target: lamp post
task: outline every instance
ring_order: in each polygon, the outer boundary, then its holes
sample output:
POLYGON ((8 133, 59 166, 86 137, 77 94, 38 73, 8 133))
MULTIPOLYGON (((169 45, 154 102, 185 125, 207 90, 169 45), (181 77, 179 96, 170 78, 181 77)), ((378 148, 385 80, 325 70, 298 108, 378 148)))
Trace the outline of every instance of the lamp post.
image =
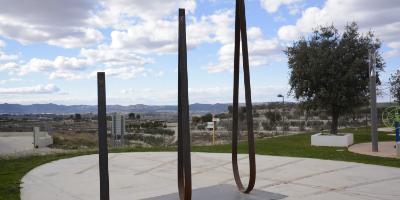
POLYGON ((369 53, 369 67, 370 91, 370 95, 371 101, 370 99, 371 107, 371 133, 372 151, 374 152, 378 152, 378 140, 377 125, 378 121, 377 116, 377 108, 376 104, 377 99, 376 94, 376 52, 371 50, 369 53))
POLYGON ((284 96, 281 94, 280 94, 276 97, 282 98, 283 105, 282 114, 282 119, 283 123, 282 128, 282 133, 284 136, 285 131, 284 133, 285 121, 285 115, 284 100, 284 96))

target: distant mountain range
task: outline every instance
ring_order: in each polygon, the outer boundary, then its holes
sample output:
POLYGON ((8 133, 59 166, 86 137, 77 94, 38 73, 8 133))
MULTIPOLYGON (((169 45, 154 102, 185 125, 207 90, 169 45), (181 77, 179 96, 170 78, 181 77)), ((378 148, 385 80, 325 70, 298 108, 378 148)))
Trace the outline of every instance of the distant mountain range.
MULTIPOLYGON (((0 105, 0 114, 60 114, 83 113, 97 113, 97 105, 69 105, 71 106, 52 104, 35 104, 29 105, 13 104, 9 104, 5 103, 0 105)), ((159 113, 163 112, 170 113, 177 113, 177 106, 171 105, 148 105, 138 104, 136 105, 123 106, 119 105, 111 105, 107 106, 107 112, 122 112, 127 113, 131 112, 142 113, 159 113)), ((228 111, 228 104, 200 104, 196 103, 190 105, 190 111, 193 113, 205 113, 209 112, 214 113, 220 113, 228 111)))

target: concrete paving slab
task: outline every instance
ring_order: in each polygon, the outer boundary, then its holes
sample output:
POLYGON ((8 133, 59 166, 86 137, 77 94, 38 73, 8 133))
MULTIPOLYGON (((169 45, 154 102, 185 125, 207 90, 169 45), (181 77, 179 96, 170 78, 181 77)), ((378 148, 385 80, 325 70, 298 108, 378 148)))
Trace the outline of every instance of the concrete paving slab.
POLYGON ((379 142, 379 151, 377 152, 372 152, 372 144, 370 143, 363 143, 357 144, 350 146, 348 150, 355 153, 368 155, 375 156, 383 157, 396 158, 400 158, 397 154, 395 146, 396 145, 395 141, 386 141, 384 142, 379 142))
MULTIPOLYGON (((345 162, 313 159, 266 156, 257 155, 257 179, 254 196, 244 196, 232 190, 234 184, 229 154, 201 153, 192 153, 193 181, 194 199, 200 197, 198 192, 213 195, 225 194, 241 199, 260 199, 257 195, 261 195, 261 199, 281 199, 289 200, 300 199, 322 199, 326 200, 349 199, 380 199, 389 200, 400 199, 400 169, 396 168, 345 162)), ((110 183, 110 194, 112 200, 151 199, 157 197, 171 198, 176 199, 177 183, 176 152, 167 152, 157 153, 148 152, 144 153, 122 153, 109 155, 110 183)), ((21 200, 52 200, 99 199, 98 155, 89 155, 56 161, 37 167, 24 176, 21 187, 21 200)), ((248 173, 248 159, 246 155, 239 155, 240 165, 244 184, 246 184, 248 173)))
MULTIPOLYGON (((286 196, 260 190, 254 190, 249 194, 238 193, 236 187, 232 185, 215 185, 217 186, 212 186, 193 190, 192 195, 192 200, 204 200, 209 199, 224 200, 277 200, 286 198, 286 196)), ((158 197, 146 199, 147 200, 175 200, 179 199, 178 193, 173 193, 175 194, 166 195, 158 197)))

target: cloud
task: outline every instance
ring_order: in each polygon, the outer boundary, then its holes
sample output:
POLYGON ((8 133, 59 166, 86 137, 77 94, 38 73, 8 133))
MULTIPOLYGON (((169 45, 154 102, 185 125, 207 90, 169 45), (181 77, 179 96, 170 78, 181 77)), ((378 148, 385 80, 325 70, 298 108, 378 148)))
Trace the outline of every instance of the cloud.
POLYGON ((58 87, 52 84, 48 84, 46 85, 41 85, 26 87, 7 88, 0 88, 0 94, 53 94, 59 92, 60 90, 58 87))
POLYGON ((302 1, 303 0, 260 0, 261 5, 266 11, 270 13, 274 13, 277 12, 280 7, 284 5, 289 7, 289 10, 291 14, 294 14, 298 12, 297 7, 292 6, 294 5, 302 1))
POLYGON ((78 71, 82 71, 86 69, 88 65, 94 64, 89 61, 89 60, 81 58, 71 57, 57 56, 54 60, 42 59, 37 58, 33 58, 26 63, 21 66, 19 74, 21 75, 25 75, 31 72, 39 72, 50 73, 54 71, 67 72, 78 71))
POLYGON ((97 71, 104 71, 108 78, 109 77, 116 77, 125 80, 137 77, 137 76, 147 74, 145 73, 149 71, 144 68, 145 67, 121 67, 117 68, 106 68, 102 70, 98 70, 94 71, 90 74, 90 77, 95 77, 97 73, 97 71))
POLYGON ((4 52, 0 51, 0 62, 3 61, 13 61, 18 60, 19 56, 20 55, 14 54, 7 54, 4 52))
POLYGON ((17 78, 9 78, 11 79, 0 80, 0 85, 6 84, 7 83, 20 81, 23 79, 17 78))
POLYGON ((278 32, 279 39, 290 41, 297 39, 302 35, 308 34, 315 28, 322 25, 329 25, 334 24, 337 28, 342 30, 345 25, 354 21, 358 23, 362 32, 365 32, 371 30, 375 32, 377 36, 391 48, 395 49, 399 49, 399 45, 400 40, 398 36, 400 33, 400 23, 398 19, 400 18, 400 1, 384 0, 376 1, 354 0, 327 0, 322 8, 314 7, 308 7, 294 25, 287 25, 280 28, 278 32))
POLYGON ((42 42, 67 48, 72 48, 86 46, 100 42, 103 38, 101 32, 92 28, 89 22, 96 7, 96 1, 89 0, 71 1, 37 0, 39 1, 23 0, 18 1, 8 0, 1 0, 0 15, 0 34, 8 38, 16 40, 23 44, 28 44, 34 42, 42 42))
MULTIPOLYGON (((214 73, 233 70, 234 48, 234 13, 230 11, 213 15, 213 19, 215 24, 216 34, 217 41, 221 43, 222 45, 218 52, 218 63, 210 63, 206 68, 209 73, 214 73)), ((267 39, 264 35, 262 31, 259 27, 252 27, 248 29, 248 36, 249 58, 250 66, 254 67, 257 66, 262 66, 274 61, 280 60, 281 55, 281 51, 283 48, 277 38, 271 38, 267 39)))
MULTIPOLYGON (((15 54, 8 54, 2 51, 0 51, 0 62, 5 61, 14 61, 18 59, 19 57, 19 55, 15 54)), ((0 40, 0 48, 4 48, 6 45, 6 43, 4 41, 0 40)))
POLYGON ((18 64, 14 62, 10 62, 3 64, 0 63, 0 71, 8 70, 21 76, 36 72, 40 72, 48 76, 49 79, 60 79, 73 80, 93 77, 93 71, 107 71, 111 76, 115 76, 124 79, 134 78, 141 74, 152 73, 159 74, 159 72, 155 72, 150 69, 145 69, 144 66, 155 62, 151 59, 140 56, 129 49, 114 49, 106 45, 100 45, 96 48, 90 49, 81 49, 80 54, 76 57, 72 57, 58 56, 52 60, 51 59, 33 58, 26 62, 22 62, 18 64))
POLYGON ((14 72, 18 70, 19 69, 19 65, 17 63, 13 62, 8 62, 6 63, 0 63, 0 72, 3 71, 7 71, 14 72))
POLYGON ((100 0, 101 9, 90 19, 91 23, 101 27, 107 27, 111 26, 115 29, 124 29, 124 26, 129 25, 138 21, 138 20, 147 21, 156 21, 164 18, 173 14, 177 15, 178 11, 178 8, 186 8, 187 11, 193 13, 196 8, 196 0, 175 0, 171 1, 161 0, 133 0, 100 0))
MULTIPOLYGON (((119 49, 134 48, 135 52, 143 54, 158 53, 158 54, 173 53, 177 52, 178 34, 178 23, 175 12, 171 19, 143 20, 139 21, 138 23, 126 26, 125 29, 118 30, 118 29, 111 32, 111 43, 110 47, 114 49, 119 49)), ((203 16, 198 19, 194 17, 188 17, 187 24, 187 44, 189 49, 192 49, 203 43, 212 42, 216 41, 215 28, 213 25, 212 16, 203 16)))

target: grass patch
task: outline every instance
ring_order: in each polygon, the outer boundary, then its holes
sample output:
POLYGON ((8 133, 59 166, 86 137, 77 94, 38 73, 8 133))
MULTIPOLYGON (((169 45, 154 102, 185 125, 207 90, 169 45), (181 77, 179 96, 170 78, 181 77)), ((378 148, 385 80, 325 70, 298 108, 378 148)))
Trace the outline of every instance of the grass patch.
POLYGON ((72 157, 85 154, 83 153, 71 153, 67 154, 60 154, 40 156, 32 156, 17 158, 0 158, 0 200, 20 200, 20 185, 22 177, 28 172, 32 169, 40 165, 56 160, 72 157))
MULTIPOLYGON (((400 167, 400 163, 399 159, 375 157, 371 156, 357 154, 350 152, 345 148, 321 147, 314 147, 310 145, 310 134, 299 134, 290 136, 264 139, 256 140, 256 154, 265 155, 300 157, 345 161, 396 167, 400 167)), ((22 177, 32 169, 38 166, 52 161, 76 156, 97 153, 94 149, 86 151, 42 156, 30 156, 28 157, 0 159, 0 200, 20 200, 20 185, 22 177)), ((110 153, 131 152, 149 152, 172 151, 176 151, 176 147, 162 147, 142 148, 138 147, 132 148, 127 147, 118 149, 110 149, 110 153)), ((231 145, 217 145, 215 146, 194 146, 191 150, 195 152, 231 153, 231 145)), ((359 129, 349 129, 340 131, 344 133, 354 133, 355 143, 362 143, 370 141, 370 130, 363 128, 359 129)), ((393 141, 395 138, 384 133, 379 133, 379 141, 393 141)), ((247 146, 246 142, 240 142, 238 149, 239 153, 247 153, 247 146)))
MULTIPOLYGON (((311 146, 311 134, 301 134, 284 137, 280 137, 256 140, 256 153, 260 155, 268 155, 281 156, 298 157, 313 158, 329 160, 333 160, 354 162, 387 166, 396 167, 400 167, 400 160, 393 158, 385 158, 356 154, 348 151, 347 148, 331 147, 319 147, 311 146)), ((342 133, 353 133, 354 137, 355 143, 361 143, 370 142, 370 133, 369 129, 362 128, 360 129, 349 129, 341 130, 342 133)), ((206 152, 212 152, 227 153, 231 152, 231 145, 217 145, 219 146, 201 147, 193 147, 193 151, 206 152)), ((389 136, 385 133, 379 133, 379 141, 394 141, 394 136, 389 136)), ((238 147, 238 153, 247 153, 247 142, 241 142, 238 147)))

